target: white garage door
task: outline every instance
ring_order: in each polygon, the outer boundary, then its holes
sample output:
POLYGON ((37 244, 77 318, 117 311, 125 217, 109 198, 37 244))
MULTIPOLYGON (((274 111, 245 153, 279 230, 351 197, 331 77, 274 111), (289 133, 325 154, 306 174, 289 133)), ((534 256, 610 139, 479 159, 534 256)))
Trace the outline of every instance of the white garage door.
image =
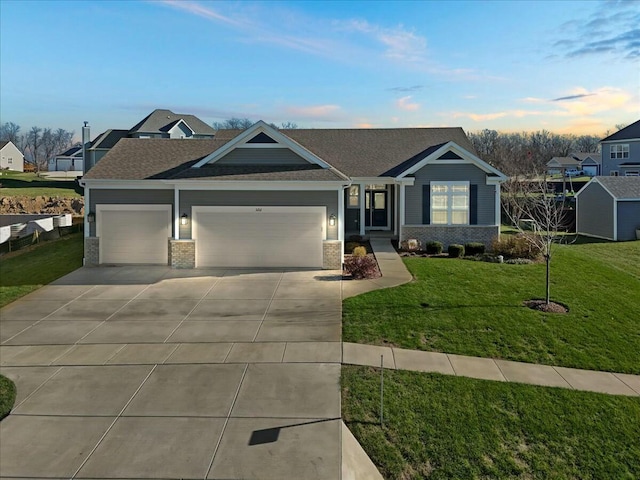
POLYGON ((233 267, 322 267, 322 242, 325 236, 326 207, 193 207, 193 237, 196 241, 196 266, 233 267))
POLYGON ((585 175, 594 176, 597 174, 597 166, 584 166, 583 169, 585 175))
POLYGON ((96 205, 97 236, 99 237, 100 263, 131 264, 157 264, 166 265, 168 261, 168 241, 171 234, 171 205, 96 205))

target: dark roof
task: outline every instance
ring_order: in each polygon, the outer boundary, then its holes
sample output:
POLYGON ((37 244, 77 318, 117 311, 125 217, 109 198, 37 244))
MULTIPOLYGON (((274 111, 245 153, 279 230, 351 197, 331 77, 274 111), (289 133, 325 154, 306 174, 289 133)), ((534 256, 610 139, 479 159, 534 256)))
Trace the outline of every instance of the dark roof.
POLYGON ((575 152, 570 155, 580 161, 584 161, 587 158, 592 158, 592 159, 597 161, 601 161, 601 153, 592 152, 594 153, 586 152, 575 152))
POLYGON ((153 139, 123 138, 83 177, 87 179, 110 179, 131 180, 157 178, 169 178, 180 170, 189 167, 221 146, 229 140, 211 139, 153 139))
POLYGON ((314 164, 304 165, 269 165, 265 166, 247 165, 237 166, 213 164, 194 169, 190 167, 240 134, 240 130, 219 130, 214 139, 150 139, 124 138, 99 161, 84 178, 91 179, 177 179, 182 178, 228 180, 336 180, 345 179, 340 173, 353 177, 395 176, 405 170, 450 141, 475 154, 473 147, 461 128, 408 128, 404 129, 347 129, 343 130, 299 129, 280 131, 285 135, 314 154, 334 168, 324 169, 314 164))
POLYGON ((174 125, 178 121, 182 119, 192 129, 196 135, 209 135, 214 136, 215 130, 197 117, 189 114, 178 114, 166 109, 156 109, 129 130, 129 134, 142 133, 160 133, 174 125))
MULTIPOLYGON (((463 130, 457 128, 408 128, 386 129, 301 129, 281 130, 279 131, 310 151, 323 160, 350 177, 366 177, 389 176, 396 172, 397 166, 413 159, 414 163, 424 157, 424 153, 432 147, 441 145, 451 141, 475 155, 475 150, 463 130)), ((406 164, 405 169, 411 166, 406 164)))
POLYGON ((90 149, 111 149, 121 139, 127 136, 129 130, 114 129, 110 129, 100 134, 96 139, 94 139, 90 146, 90 149))
POLYGON ((640 200, 640 177, 606 176, 596 177, 598 182, 602 184, 616 199, 636 199, 640 200))
POLYGON ((75 146, 70 148, 62 153, 57 155, 59 157, 68 157, 78 153, 82 151, 82 146, 75 146))
POLYGON ((0 149, 4 148, 9 142, 10 141, 0 141, 0 149))
POLYGON ((579 165, 579 161, 572 157, 553 157, 548 163, 547 161, 547 165, 553 161, 555 160, 561 167, 578 167, 579 165))
POLYGON ((343 180, 345 179, 332 169, 327 169, 314 164, 300 165, 219 165, 213 164, 198 168, 182 170, 170 178, 175 179, 227 180, 256 181, 330 181, 343 180))
POLYGON ((610 141, 627 140, 640 138, 640 119, 624 128, 613 134, 601 140, 601 142, 610 141))

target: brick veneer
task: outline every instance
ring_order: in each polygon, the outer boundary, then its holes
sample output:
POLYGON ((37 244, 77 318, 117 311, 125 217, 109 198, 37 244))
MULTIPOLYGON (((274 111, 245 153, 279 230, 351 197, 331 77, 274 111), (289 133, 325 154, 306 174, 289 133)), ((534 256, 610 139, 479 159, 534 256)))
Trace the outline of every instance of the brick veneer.
POLYGON ((333 270, 342 268, 342 242, 338 240, 324 240, 323 243, 323 269, 328 269, 333 270))
POLYGON ((482 242, 489 249, 493 240, 499 233, 499 226, 448 226, 422 225, 420 226, 402 226, 400 241, 411 239, 418 239, 424 246, 426 242, 434 241, 438 241, 442 243, 445 249, 451 244, 464 244, 470 242, 482 242))
POLYGON ((188 269, 195 268, 195 240, 169 240, 169 262, 172 268, 181 269, 188 269))
POLYGON ((95 266, 99 265, 99 237, 84 237, 84 266, 95 266))

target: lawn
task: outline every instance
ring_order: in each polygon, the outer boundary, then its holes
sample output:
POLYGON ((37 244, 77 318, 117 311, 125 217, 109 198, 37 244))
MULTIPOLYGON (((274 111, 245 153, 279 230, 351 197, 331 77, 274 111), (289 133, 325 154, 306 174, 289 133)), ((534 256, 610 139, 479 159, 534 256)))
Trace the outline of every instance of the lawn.
POLYGON ((82 195, 75 190, 76 186, 75 179, 67 180, 54 180, 45 178, 32 173, 2 171, 0 178, 0 195, 5 196, 16 196, 35 197, 39 196, 52 197, 75 198, 80 198, 82 195))
POLYGON ((385 371, 385 424, 382 429, 379 424, 379 370, 366 367, 344 366, 342 372, 342 410, 344 420, 386 479, 488 479, 520 478, 525 479, 640 479, 640 399, 569 390, 402 371, 385 371))
POLYGON ((551 268, 551 298, 570 307, 568 314, 546 314, 523 307, 523 300, 544 297, 545 264, 521 265, 497 264, 445 258, 406 258, 405 263, 416 279, 413 283, 390 289, 376 291, 345 300, 343 304, 343 341, 376 344, 389 344, 406 348, 488 357, 561 366, 640 374, 640 319, 638 303, 640 296, 640 242, 621 243, 590 243, 557 246, 551 268))
POLYGON ((5 305, 33 291, 82 266, 83 250, 83 238, 82 233, 78 233, 5 255, 0 260, 0 307, 5 305))

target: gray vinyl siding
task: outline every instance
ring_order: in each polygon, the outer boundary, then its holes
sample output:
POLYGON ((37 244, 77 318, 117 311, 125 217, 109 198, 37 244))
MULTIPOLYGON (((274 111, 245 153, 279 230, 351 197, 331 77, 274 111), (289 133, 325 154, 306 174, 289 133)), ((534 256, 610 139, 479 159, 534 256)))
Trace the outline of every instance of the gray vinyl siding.
POLYGON ((623 140, 614 142, 601 144, 602 156, 602 169, 601 174, 605 176, 609 176, 611 171, 614 170, 618 171, 620 175, 624 175, 624 173, 620 173, 621 169, 619 164, 624 163, 640 163, 640 141, 621 141, 623 140), (610 156, 611 145, 629 144, 629 158, 623 159, 611 159, 610 156))
POLYGON ((309 163, 309 162, 287 148, 238 148, 233 150, 218 161, 217 164, 222 165, 239 165, 243 164, 256 165, 304 165, 309 163))
MULTIPOLYGON (((179 214, 185 213, 191 218, 193 217, 191 207, 196 206, 327 206, 327 216, 338 215, 338 191, 201 191, 197 191, 181 191, 179 214)), ((191 221, 186 225, 180 225, 180 239, 191 239, 191 221)), ((337 221, 335 226, 326 225, 328 240, 338 240, 337 221)))
POLYGON ((170 134, 170 138, 178 138, 178 140, 182 136, 185 138, 191 137, 193 135, 191 130, 184 125, 184 124, 181 123, 177 125, 177 128, 172 128, 169 134, 170 134))
POLYGON ((617 202, 617 219, 618 235, 617 240, 624 241, 636 239, 636 229, 640 229, 640 200, 635 201, 621 201, 617 202))
POLYGON ((428 185, 433 181, 451 182, 456 181, 468 181, 472 184, 478 185, 478 195, 477 200, 478 210, 477 225, 495 225, 495 185, 486 185, 487 174, 474 165, 468 164, 438 165, 429 164, 415 173, 415 185, 405 187, 405 225, 422 225, 422 197, 423 185, 428 185))
MULTIPOLYGON (((169 204, 173 205, 174 199, 174 190, 140 190, 118 189, 91 189, 89 194, 90 198, 90 211, 95 213, 97 204, 139 204, 143 205, 154 204, 169 204)), ((96 227, 95 222, 90 224, 90 236, 96 236, 96 227)))
POLYGON ((614 200, 608 192, 598 183, 592 182, 581 191, 577 198, 577 225, 578 233, 600 237, 604 238, 613 239, 613 216, 614 200))

